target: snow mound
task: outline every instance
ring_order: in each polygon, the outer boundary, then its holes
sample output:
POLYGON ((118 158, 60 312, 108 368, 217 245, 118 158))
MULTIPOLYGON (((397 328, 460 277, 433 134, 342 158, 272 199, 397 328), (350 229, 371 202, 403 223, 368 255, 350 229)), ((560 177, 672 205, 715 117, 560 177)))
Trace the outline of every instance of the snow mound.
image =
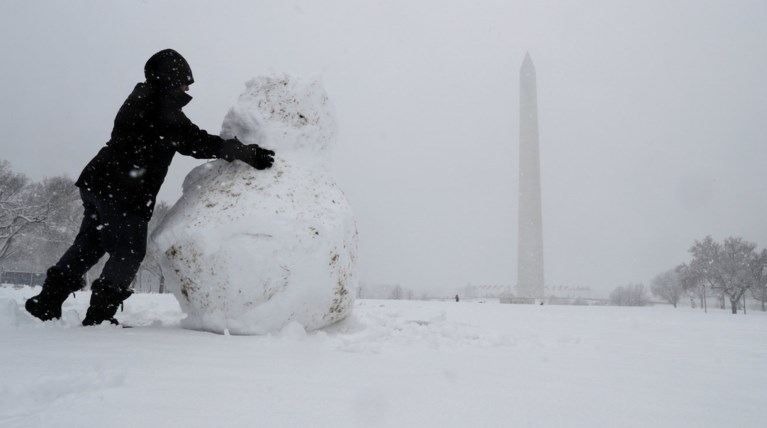
POLYGON ((334 115, 320 81, 281 75, 263 77, 251 80, 235 106, 227 114, 222 127, 222 137, 237 136, 243 143, 260 145, 276 151, 274 166, 270 170, 258 171, 241 162, 214 161, 193 169, 185 180, 183 194, 153 236, 152 241, 162 255, 161 263, 168 274, 168 284, 188 317, 181 324, 188 328, 235 334, 261 334, 277 332, 292 323, 300 323, 307 331, 324 327, 347 317, 352 309, 357 283, 357 230, 351 207, 329 173, 328 152, 336 132, 334 115))
POLYGON ((315 79, 309 80, 299 79, 286 75, 256 77, 246 83, 246 89, 240 96, 238 101, 230 110, 225 118, 220 135, 224 138, 237 137, 248 144, 258 144, 265 147, 279 150, 278 156, 302 154, 326 160, 331 145, 336 135, 336 119, 328 98, 320 81, 315 79))
POLYGON ((19 311, 18 304, 14 301, 10 299, 0 299, 0 329, 5 328, 14 327, 18 325, 19 311))
POLYGON ((19 302, 13 299, 5 298, 0 298, 0 330, 4 329, 29 326, 41 324, 39 320, 30 315, 19 302))

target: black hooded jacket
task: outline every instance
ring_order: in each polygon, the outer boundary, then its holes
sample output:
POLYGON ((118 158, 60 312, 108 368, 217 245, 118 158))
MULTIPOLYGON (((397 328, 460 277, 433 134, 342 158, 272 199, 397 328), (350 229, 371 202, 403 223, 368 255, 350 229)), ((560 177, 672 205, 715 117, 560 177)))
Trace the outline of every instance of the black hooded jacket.
POLYGON ((185 116, 181 109, 193 98, 180 89, 181 85, 193 83, 192 71, 185 59, 175 51, 168 49, 156 54, 150 58, 145 67, 146 82, 137 84, 116 115, 110 140, 86 166, 77 181, 76 185, 119 207, 143 215, 147 220, 151 217, 157 195, 176 152, 201 159, 228 158, 226 154, 232 144, 241 145, 235 140, 225 140, 200 129, 185 116))

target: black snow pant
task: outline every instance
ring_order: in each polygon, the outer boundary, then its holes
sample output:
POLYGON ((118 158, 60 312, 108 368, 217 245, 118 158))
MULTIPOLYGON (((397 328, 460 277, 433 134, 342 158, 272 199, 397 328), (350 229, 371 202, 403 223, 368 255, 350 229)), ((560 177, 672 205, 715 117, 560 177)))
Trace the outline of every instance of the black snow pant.
POLYGON ((139 214, 128 211, 106 201, 85 190, 80 190, 84 208, 84 217, 78 234, 73 244, 64 254, 55 266, 60 271, 80 278, 108 252, 110 256, 103 269, 99 279, 113 286, 127 289, 133 280, 146 253, 148 220, 139 214))

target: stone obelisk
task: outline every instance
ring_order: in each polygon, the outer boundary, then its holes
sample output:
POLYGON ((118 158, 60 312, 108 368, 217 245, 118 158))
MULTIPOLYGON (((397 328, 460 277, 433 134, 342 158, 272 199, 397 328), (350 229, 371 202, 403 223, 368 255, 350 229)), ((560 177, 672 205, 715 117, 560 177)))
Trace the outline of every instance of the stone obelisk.
POLYGON ((528 52, 520 69, 520 114, 519 175, 519 218, 517 298, 541 299, 544 297, 544 282, 541 191, 538 124, 536 71, 528 52))

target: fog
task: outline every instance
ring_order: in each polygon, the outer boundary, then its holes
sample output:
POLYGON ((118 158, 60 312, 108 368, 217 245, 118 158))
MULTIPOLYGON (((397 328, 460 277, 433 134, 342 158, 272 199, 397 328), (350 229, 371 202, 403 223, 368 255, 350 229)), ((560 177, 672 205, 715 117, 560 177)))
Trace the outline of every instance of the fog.
MULTIPOLYGON (((687 250, 694 240, 709 234, 718 239, 733 235, 767 246, 765 183, 767 179, 767 85, 767 2, 747 1, 563 1, 247 1, 4 1, 0 4, 0 128, 3 136, 0 157, 35 180, 64 173, 74 178, 108 139, 115 113, 135 84, 143 79, 143 63, 156 51, 172 47, 186 57, 196 75, 186 115, 204 129, 217 134, 224 116, 250 77, 275 72, 321 76, 338 115, 341 134, 333 153, 335 173, 357 215, 360 234, 361 279, 368 283, 398 283, 407 288, 448 294, 467 284, 516 284, 519 66, 528 51, 537 69, 546 285, 590 286, 600 294, 630 282, 648 282, 653 276, 688 259, 687 250)), ((177 156, 159 198, 172 203, 179 197, 184 174, 202 161, 177 156)))

